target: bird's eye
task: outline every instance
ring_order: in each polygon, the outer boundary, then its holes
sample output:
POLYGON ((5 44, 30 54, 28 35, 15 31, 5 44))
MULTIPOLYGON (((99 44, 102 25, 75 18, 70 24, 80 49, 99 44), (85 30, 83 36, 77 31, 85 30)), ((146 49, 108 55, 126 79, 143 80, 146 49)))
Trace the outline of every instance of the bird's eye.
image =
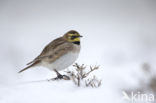
POLYGON ((79 36, 72 36, 71 38, 72 40, 78 37, 79 36))

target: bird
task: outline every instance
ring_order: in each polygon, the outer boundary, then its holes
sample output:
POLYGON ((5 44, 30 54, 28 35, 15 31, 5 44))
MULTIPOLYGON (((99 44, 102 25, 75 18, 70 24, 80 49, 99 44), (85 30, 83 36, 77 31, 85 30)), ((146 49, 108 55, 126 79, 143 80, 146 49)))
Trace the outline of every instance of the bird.
POLYGON ((57 38, 49 43, 49 44, 45 46, 41 53, 33 60, 27 64, 28 66, 18 72, 19 73, 20 73, 33 67, 41 66, 49 69, 55 72, 57 76, 56 78, 53 78, 53 80, 60 79, 71 79, 68 76, 60 74, 58 71, 66 69, 68 67, 74 63, 77 59, 79 55, 81 47, 80 43, 80 39, 82 36, 75 30, 71 30, 67 32, 62 36, 58 38, 57 38))

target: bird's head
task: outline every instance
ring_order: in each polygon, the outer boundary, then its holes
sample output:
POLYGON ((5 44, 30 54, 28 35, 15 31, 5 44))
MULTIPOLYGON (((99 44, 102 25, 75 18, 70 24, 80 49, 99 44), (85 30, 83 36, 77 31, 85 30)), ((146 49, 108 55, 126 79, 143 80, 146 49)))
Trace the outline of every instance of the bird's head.
POLYGON ((79 46, 80 42, 80 38, 82 37, 78 32, 74 30, 72 30, 68 31, 67 33, 65 33, 63 37, 69 42, 71 42, 75 44, 78 44, 79 46))

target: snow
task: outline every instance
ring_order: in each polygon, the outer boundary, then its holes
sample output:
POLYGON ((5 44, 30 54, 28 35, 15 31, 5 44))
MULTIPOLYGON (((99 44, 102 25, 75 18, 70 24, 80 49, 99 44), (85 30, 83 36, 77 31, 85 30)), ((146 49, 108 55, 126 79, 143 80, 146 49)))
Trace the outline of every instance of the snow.
MULTIPOLYGON (((105 0, 91 0, 93 1, 86 0, 72 1, 68 0, 56 1, 53 0, 49 1, 25 1, 13 0, 15 1, 7 0, 6 1, 0 0, 0 48, 1 46, 0 55, 1 68, 0 71, 0 103, 74 103, 127 103, 129 101, 123 100, 122 89, 128 89, 135 88, 140 86, 139 81, 141 79, 146 78, 142 72, 141 69, 143 63, 148 63, 154 70, 156 66, 155 62, 156 60, 156 40, 155 42, 156 24, 155 1, 141 0, 126 0, 128 1, 120 0, 109 1, 105 0), (25 67, 27 63, 36 57, 42 50, 44 46, 57 37, 72 29, 77 30, 83 36, 81 45, 82 45, 80 56, 76 62, 80 64, 84 64, 88 66, 93 65, 100 65, 100 69, 92 73, 102 80, 102 84, 100 88, 83 87, 78 87, 71 81, 46 81, 46 80, 56 76, 53 72, 41 67, 30 69, 20 74, 16 73, 25 67)), ((62 71, 60 72, 63 74, 66 72, 62 71)))

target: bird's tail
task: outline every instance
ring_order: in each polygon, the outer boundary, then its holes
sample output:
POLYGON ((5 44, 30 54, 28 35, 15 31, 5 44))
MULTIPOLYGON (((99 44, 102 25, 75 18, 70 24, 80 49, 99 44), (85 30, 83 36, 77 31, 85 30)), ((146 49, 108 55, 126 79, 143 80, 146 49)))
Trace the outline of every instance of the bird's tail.
POLYGON ((36 61, 36 62, 30 65, 23 69, 18 72, 19 73, 20 73, 32 67, 37 65, 37 63, 38 65, 40 61, 36 61))

